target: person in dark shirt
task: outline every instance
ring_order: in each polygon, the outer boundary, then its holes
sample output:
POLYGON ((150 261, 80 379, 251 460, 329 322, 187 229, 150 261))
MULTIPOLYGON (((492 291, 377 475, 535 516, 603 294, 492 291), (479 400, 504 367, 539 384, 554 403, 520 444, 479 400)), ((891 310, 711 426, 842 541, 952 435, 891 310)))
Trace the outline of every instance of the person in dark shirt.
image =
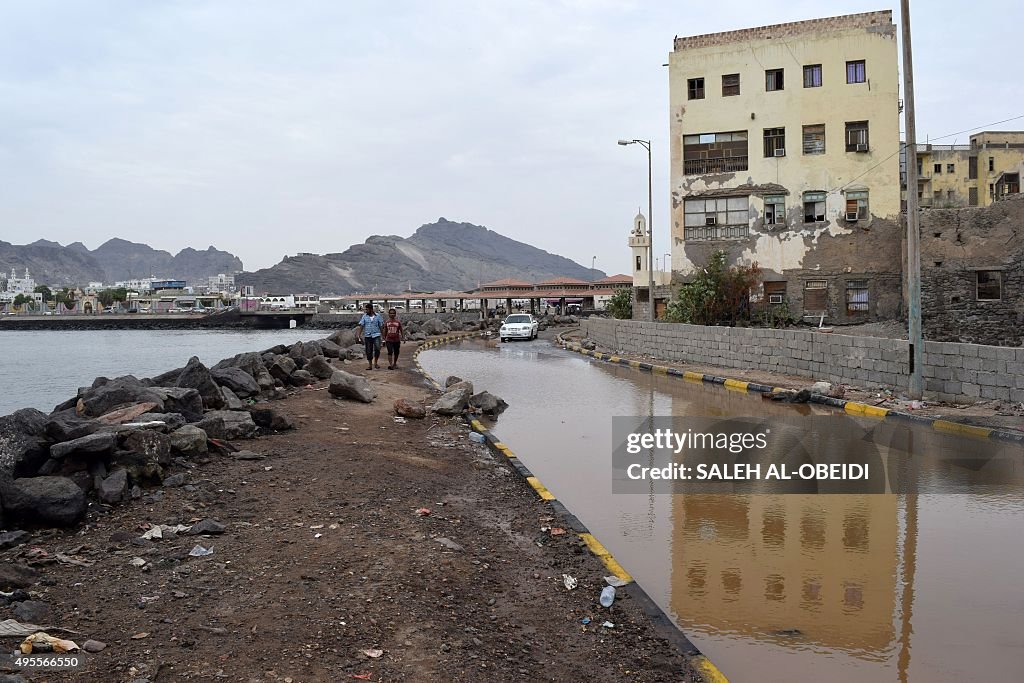
POLYGON ((387 349, 388 363, 388 369, 396 369, 399 355, 403 328, 401 323, 397 318, 397 312, 395 308, 391 308, 388 312, 388 319, 383 322, 383 330, 384 342, 387 349))

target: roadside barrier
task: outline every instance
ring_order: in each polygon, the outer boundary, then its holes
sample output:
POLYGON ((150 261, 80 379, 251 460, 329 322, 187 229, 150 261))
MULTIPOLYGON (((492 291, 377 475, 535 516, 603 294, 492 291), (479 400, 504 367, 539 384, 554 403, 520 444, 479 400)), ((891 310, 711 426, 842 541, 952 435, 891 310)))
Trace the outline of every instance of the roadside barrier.
MULTIPOLYGON (((928 426, 937 431, 977 438, 999 440, 1024 445, 1024 433, 1014 432, 993 428, 970 425, 935 417, 917 415, 857 402, 829 397, 812 393, 808 402, 839 408, 852 415, 888 420, 913 422, 928 426)), ((599 360, 657 374, 675 377, 688 381, 721 385, 730 390, 757 393, 772 393, 787 392, 792 390, 762 384, 695 372, 623 358, 616 355, 583 348, 580 344, 569 342, 559 335, 555 339, 563 348, 599 360)))

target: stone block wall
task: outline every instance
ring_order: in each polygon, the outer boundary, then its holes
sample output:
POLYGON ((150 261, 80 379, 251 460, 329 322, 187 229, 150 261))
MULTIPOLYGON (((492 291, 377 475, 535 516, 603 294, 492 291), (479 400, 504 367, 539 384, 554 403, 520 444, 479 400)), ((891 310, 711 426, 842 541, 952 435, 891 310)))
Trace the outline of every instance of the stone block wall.
MULTIPOLYGON (((904 340, 826 334, 800 329, 780 329, 709 327, 668 323, 654 323, 597 318, 581 320, 582 333, 606 349, 628 354, 649 355, 661 359, 741 369, 750 369, 801 376, 811 379, 847 383, 862 387, 895 387, 905 391, 908 384, 908 343, 904 340)), ((1024 349, 945 342, 924 342, 924 369, 927 397, 952 402, 971 402, 983 399, 997 399, 1017 402, 1024 401, 1024 349)))

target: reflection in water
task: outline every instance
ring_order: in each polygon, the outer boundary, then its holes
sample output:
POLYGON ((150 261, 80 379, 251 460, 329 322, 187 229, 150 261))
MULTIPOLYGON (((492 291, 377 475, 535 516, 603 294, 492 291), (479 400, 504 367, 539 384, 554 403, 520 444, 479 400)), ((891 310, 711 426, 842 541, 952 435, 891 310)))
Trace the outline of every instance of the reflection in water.
MULTIPOLYGON (((928 482, 965 482, 975 493, 960 495, 653 494, 613 495, 611 489, 612 416, 793 416, 793 408, 753 396, 595 362, 555 349, 544 342, 491 345, 475 342, 428 351, 419 357, 427 371, 439 378, 454 373, 506 399, 511 406, 492 428, 560 499, 577 514, 732 681, 901 681, 1024 680, 1024 636, 1016 623, 1024 605, 1024 547, 1016 541, 1024 524, 1024 460, 992 462, 960 457, 985 450, 979 443, 913 426, 865 422, 883 436, 882 449, 915 454, 897 463, 895 476, 928 482)), ((833 435, 824 434, 819 447, 840 448, 833 435)), ((808 414, 829 414, 829 409, 812 405, 800 407, 808 414)))

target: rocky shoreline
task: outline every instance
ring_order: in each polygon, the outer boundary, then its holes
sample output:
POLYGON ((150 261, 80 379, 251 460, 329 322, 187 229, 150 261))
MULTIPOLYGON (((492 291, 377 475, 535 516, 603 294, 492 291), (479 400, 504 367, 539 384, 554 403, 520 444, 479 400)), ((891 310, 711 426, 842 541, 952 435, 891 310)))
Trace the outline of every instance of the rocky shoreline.
MULTIPOLYGON (((0 419, 0 493, 3 505, 0 586, 7 619, 76 641, 87 653, 87 671, 106 680, 152 681, 169 666, 174 680, 225 678, 233 680, 337 680, 376 671, 392 680, 477 680, 468 671, 491 668, 490 680, 510 680, 561 665, 574 672, 604 662, 594 680, 621 680, 623 670, 634 680, 693 680, 684 658, 654 632, 641 611, 625 603, 615 608, 617 627, 644 641, 639 651, 622 631, 587 626, 547 612, 551 599, 571 611, 591 610, 601 583, 601 565, 567 538, 536 538, 546 510, 477 444, 470 443, 459 415, 466 411, 499 413, 504 402, 453 378, 442 396, 429 391, 415 372, 352 371, 363 351, 350 328, 320 340, 235 355, 208 368, 195 357, 186 366, 152 378, 100 378, 47 414, 27 408, 0 419), (313 591, 303 617, 285 615, 290 630, 275 637, 305 639, 309 620, 321 623, 317 642, 345 641, 337 631, 337 607, 323 605, 324 593, 350 592, 359 599, 341 600, 343 612, 372 614, 362 626, 375 632, 371 649, 333 648, 332 665, 292 659, 286 667, 242 661, 237 654, 257 640, 267 654, 287 641, 263 641, 266 615, 250 615, 235 624, 222 624, 254 595, 252 582, 273 580, 254 567, 291 562, 292 532, 302 526, 302 545, 344 528, 334 555, 326 555, 293 579, 313 591), (413 568, 433 537, 445 555, 474 556, 459 581, 469 581, 458 597, 443 585, 455 577, 424 585, 413 568), (440 505, 464 508, 455 527, 444 521, 444 531, 408 544, 379 526, 435 526, 444 519, 429 510, 440 505), (378 562, 383 556, 406 559, 382 584, 352 586, 355 569, 338 574, 340 565, 378 562), (395 615, 411 610, 444 641, 395 640, 395 615), (530 622, 533 635, 509 652, 486 631, 490 626, 507 635, 516 622, 530 622), (439 599, 457 615, 453 624, 476 623, 473 637, 454 637, 451 624, 432 623, 439 599), (551 659, 579 630, 579 647, 607 647, 602 656, 585 655, 557 663, 551 659), (595 595, 566 592, 553 566, 568 567, 595 595), (500 583, 483 591, 473 588, 481 565, 490 566, 500 583), (512 585, 544 596, 536 606, 519 606, 512 585), (409 586, 404 603, 392 603, 390 581, 409 586), (285 531, 285 546, 264 537, 275 526, 285 531), (510 547, 500 547, 511 523, 518 530, 510 547), (389 662, 371 655, 386 642, 389 662), (147 639, 159 630, 172 633, 158 643, 147 639), (484 613, 503 614, 499 629, 484 613), (636 658, 635 651, 653 658, 653 667, 636 658), (460 500, 449 500, 452 491, 468 488, 460 500), (246 566, 249 585, 234 578, 246 566), (472 525, 478 537, 459 535, 472 525), (502 599, 479 597, 498 590, 502 599), (360 489, 384 489, 371 497, 360 489)), ((449 332, 449 322, 439 320, 409 327, 412 340, 449 332)), ((284 601, 295 587, 267 585, 257 592, 266 601, 284 601)), ((75 674, 51 673, 46 680, 75 680, 75 674)), ((21 639, 6 638, 3 647, 13 649, 21 639)))

